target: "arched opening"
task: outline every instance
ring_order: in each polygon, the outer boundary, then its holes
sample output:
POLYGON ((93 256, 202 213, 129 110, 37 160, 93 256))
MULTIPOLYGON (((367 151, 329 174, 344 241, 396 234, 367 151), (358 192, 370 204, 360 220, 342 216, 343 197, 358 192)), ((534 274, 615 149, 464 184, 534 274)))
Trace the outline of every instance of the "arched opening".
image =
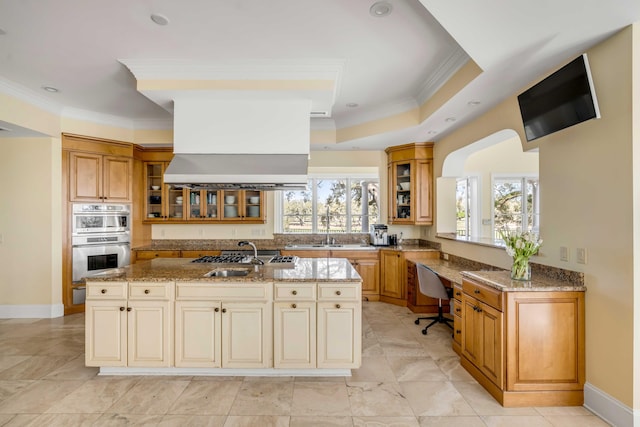
POLYGON ((516 132, 506 128, 451 153, 444 159, 442 176, 436 179, 437 209, 437 235, 458 240, 492 244, 496 243, 498 229, 507 225, 511 228, 522 227, 536 231, 539 225, 538 150, 523 152, 520 138, 516 132))

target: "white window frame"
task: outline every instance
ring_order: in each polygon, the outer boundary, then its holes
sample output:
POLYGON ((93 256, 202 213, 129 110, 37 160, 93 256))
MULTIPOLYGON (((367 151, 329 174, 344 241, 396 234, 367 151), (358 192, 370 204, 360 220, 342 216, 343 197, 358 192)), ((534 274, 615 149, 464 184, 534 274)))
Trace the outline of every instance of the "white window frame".
MULTIPOLYGON (((358 179, 369 180, 378 182, 378 186, 380 186, 380 178, 378 174, 370 173, 308 173, 308 180, 319 179, 317 180, 332 179, 336 180, 341 179, 346 179, 349 187, 352 179, 358 179)), ((274 233, 284 234, 283 225, 283 191, 274 191, 274 233)), ((317 189, 313 185, 312 192, 312 234, 324 233, 324 230, 318 230, 318 225, 317 220, 318 216, 317 207, 317 189)), ((344 234, 351 234, 351 194, 347 190, 346 211, 346 217, 347 232, 344 234)), ((380 206, 378 206, 378 212, 380 216, 380 206)), ((378 216, 378 221, 381 219, 378 216)))
MULTIPOLYGON (((514 174, 491 174, 491 186, 490 190, 491 194, 491 203, 490 207, 491 211, 491 235, 494 239, 495 231, 495 196, 494 187, 496 179, 503 179, 520 180, 522 189, 526 189, 526 182, 528 179, 535 178, 538 182, 538 186, 540 185, 539 175, 534 173, 522 173, 514 174)), ((527 209, 523 209, 521 221, 521 226, 527 223, 528 216, 527 209)), ((540 191, 540 187, 538 187, 538 216, 540 217, 540 191)), ((539 233, 539 230, 534 227, 533 232, 539 233)))
MULTIPOLYGON (((467 188, 470 189, 467 193, 467 227, 468 237, 472 237, 476 238, 481 236, 482 232, 481 223, 482 213, 481 198, 480 194, 481 188, 481 177, 477 175, 467 175, 467 176, 456 178, 456 193, 458 181, 465 180, 467 183, 467 188), (468 215, 470 211, 472 215, 468 215)), ((456 235, 458 231, 456 226, 456 235)), ((457 206, 456 208, 456 216, 457 214, 457 206)), ((456 218, 456 224, 457 226, 457 216, 456 218)))

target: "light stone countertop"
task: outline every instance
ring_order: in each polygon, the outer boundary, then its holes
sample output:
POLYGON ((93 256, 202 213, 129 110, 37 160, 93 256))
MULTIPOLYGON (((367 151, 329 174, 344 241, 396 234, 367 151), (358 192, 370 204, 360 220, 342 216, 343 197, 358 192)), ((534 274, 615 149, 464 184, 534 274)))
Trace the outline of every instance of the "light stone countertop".
POLYGON ((530 291, 534 292, 551 291, 586 291, 586 286, 582 285, 575 285, 568 281, 564 281, 553 277, 533 274, 531 281, 526 281, 512 280, 510 277, 510 271, 502 270, 465 271, 461 265, 438 259, 432 260, 423 260, 418 262, 427 266, 433 270, 439 275, 461 286, 463 277, 471 279, 501 291, 530 291))
POLYGON ((235 282, 250 281, 342 282, 360 282, 362 279, 346 258, 300 258, 295 266, 270 265, 256 266, 250 265, 228 264, 193 263, 191 258, 160 258, 146 261, 141 261, 123 268, 112 269, 102 274, 86 279, 90 281, 146 281, 150 282, 161 281, 235 282), (250 269, 248 276, 214 277, 205 277, 205 273, 215 270, 234 270, 237 269, 250 269))

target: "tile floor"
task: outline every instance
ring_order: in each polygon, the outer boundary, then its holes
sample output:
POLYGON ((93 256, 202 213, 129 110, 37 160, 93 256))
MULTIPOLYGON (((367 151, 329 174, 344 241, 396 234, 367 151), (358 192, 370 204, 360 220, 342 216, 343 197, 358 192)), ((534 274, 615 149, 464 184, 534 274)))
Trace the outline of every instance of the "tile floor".
POLYGON ((603 421, 582 407, 545 408, 502 408, 459 364, 458 357, 451 351, 449 330, 441 324, 431 328, 428 336, 423 336, 414 322, 416 316, 407 309, 383 303, 369 302, 363 306, 363 365, 349 378, 171 377, 115 377, 97 376, 97 369, 84 367, 84 315, 75 315, 54 319, 0 319, 0 426, 261 426, 441 426, 445 427, 554 426, 608 426, 603 421))

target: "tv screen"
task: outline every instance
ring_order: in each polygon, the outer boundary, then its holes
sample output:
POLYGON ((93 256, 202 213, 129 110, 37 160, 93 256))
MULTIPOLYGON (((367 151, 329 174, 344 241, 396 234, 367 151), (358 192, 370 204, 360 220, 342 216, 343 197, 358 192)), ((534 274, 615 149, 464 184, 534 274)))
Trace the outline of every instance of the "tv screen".
POLYGON ((593 118, 599 118, 600 114, 586 54, 583 54, 518 96, 518 101, 526 135, 528 142, 593 118))

